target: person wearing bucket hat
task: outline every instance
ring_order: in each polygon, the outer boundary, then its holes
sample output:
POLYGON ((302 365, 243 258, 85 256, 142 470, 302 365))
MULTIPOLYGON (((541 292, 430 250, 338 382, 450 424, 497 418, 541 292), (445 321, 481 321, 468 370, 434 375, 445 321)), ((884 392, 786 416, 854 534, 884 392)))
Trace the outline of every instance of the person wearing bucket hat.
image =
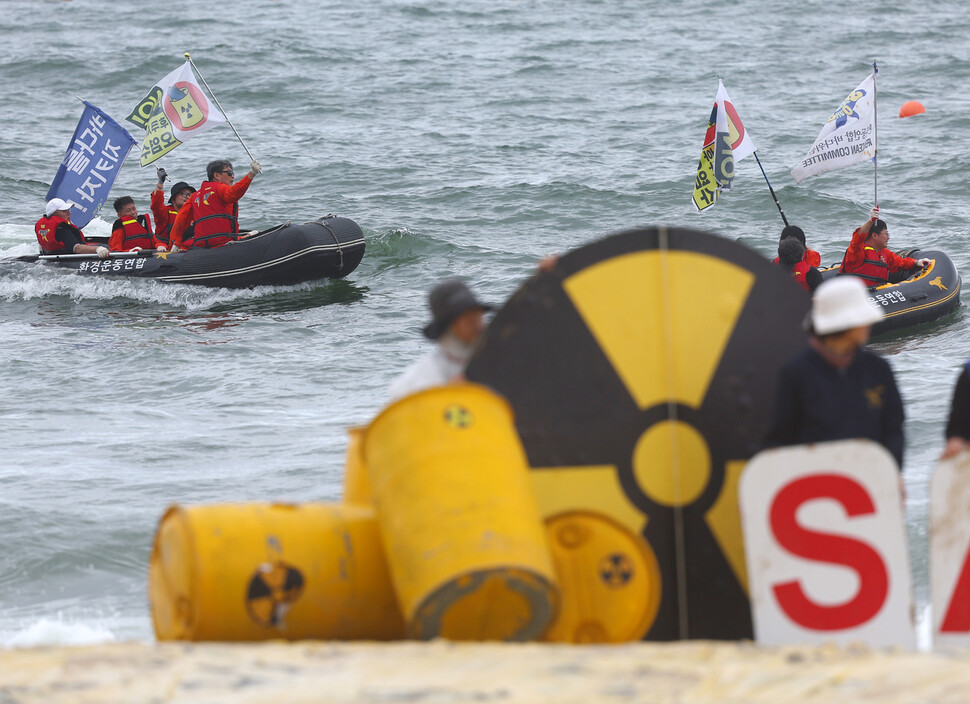
POLYGON ((108 248, 103 246, 88 244, 81 230, 71 223, 70 210, 78 204, 55 197, 46 203, 44 217, 40 218, 35 225, 35 232, 42 255, 87 254, 96 254, 101 258, 107 258, 110 254, 108 248))
POLYGON ((903 406, 891 367, 884 359, 862 347, 868 342, 872 325, 883 318, 883 312, 870 303, 865 285, 858 277, 840 276, 820 284, 816 291, 812 307, 804 322, 809 334, 808 345, 781 368, 777 382, 774 418, 764 444, 769 447, 858 438, 867 438, 880 443, 892 454, 901 469, 903 460, 903 406))
POLYGON ((449 279, 435 286, 428 296, 432 319, 423 329, 424 337, 437 342, 436 347, 406 369, 391 385, 389 391, 390 400, 393 401, 426 388, 448 384, 461 378, 466 364, 485 328, 484 313, 492 309, 491 305, 479 301, 466 284, 457 279, 449 279))
POLYGON ((168 177, 166 170, 160 167, 156 169, 158 181, 151 194, 150 208, 155 218, 155 246, 158 251, 165 251, 171 247, 171 231, 179 210, 196 190, 185 182, 174 183, 170 191, 170 196, 166 204, 164 197, 164 182, 168 177))

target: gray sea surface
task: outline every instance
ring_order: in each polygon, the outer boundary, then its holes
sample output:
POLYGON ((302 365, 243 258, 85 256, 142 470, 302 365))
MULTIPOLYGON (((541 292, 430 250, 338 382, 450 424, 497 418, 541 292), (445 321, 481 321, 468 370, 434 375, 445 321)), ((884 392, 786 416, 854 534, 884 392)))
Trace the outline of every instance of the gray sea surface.
MULTIPOLYGON (((263 171, 239 205, 245 230, 335 213, 357 220, 369 240, 363 263, 347 280, 237 292, 141 281, 96 280, 24 263, 0 262, 0 646, 152 638, 145 577, 152 537, 165 507, 175 503, 339 500, 347 427, 365 423, 381 409, 389 381, 428 347, 421 336, 428 288, 445 276, 462 276, 487 300, 502 303, 531 274, 540 258, 634 226, 668 224, 710 230, 772 257, 782 223, 754 157, 738 163, 734 188, 713 208, 698 215, 689 200, 718 77, 722 77, 789 219, 803 228, 825 263, 834 263, 873 203, 873 166, 863 164, 794 184, 790 172, 836 107, 879 61, 878 198, 895 246, 945 250, 963 272, 969 271, 970 8, 957 0, 833 3, 750 0, 740 3, 638 0, 375 0, 368 2, 276 0, 121 2, 102 0, 3 0, 0 35, 0 258, 36 252, 33 227, 86 99, 122 122, 140 98, 189 52, 263 171), (926 114, 899 120, 898 106, 911 98, 925 103, 926 114)), ((952 386, 970 347, 964 308, 945 321, 874 343, 895 369, 907 408, 906 503, 917 597, 925 624, 927 484, 938 454, 952 386)), ((160 161, 174 178, 198 185, 210 158, 229 157, 241 174, 249 160, 230 128, 219 127, 185 144, 160 161)), ((112 195, 131 194, 144 212, 156 174, 131 155, 112 195)), ((107 235, 113 217, 105 214, 85 231, 107 235)))

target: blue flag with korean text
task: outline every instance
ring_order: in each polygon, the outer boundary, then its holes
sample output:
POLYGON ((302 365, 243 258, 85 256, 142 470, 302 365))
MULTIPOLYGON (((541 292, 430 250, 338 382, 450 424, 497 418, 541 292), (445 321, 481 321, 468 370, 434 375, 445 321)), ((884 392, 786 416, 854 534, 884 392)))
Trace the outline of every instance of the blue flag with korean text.
POLYGON ((79 228, 83 228, 94 218, 106 200, 114 182, 125 160, 136 141, 124 128, 98 108, 84 100, 85 108, 61 164, 46 196, 47 200, 57 197, 73 202, 75 206, 71 212, 72 223, 79 228))

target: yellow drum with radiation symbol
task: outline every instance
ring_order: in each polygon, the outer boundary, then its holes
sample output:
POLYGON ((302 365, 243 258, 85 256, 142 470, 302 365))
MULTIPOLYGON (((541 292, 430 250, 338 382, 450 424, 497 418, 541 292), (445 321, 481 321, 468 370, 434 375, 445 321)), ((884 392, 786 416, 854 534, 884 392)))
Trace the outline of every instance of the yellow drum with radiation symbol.
POLYGON ((160 640, 206 640, 249 641, 269 639, 396 639, 404 637, 404 623, 397 606, 380 541, 373 509, 320 503, 300 505, 253 503, 170 508, 162 518, 156 535, 149 570, 149 593, 156 637, 160 640))
POLYGON ((343 501, 348 504, 372 505, 373 501, 370 483, 363 457, 362 443, 365 427, 350 427, 348 431, 348 441, 344 482, 343 501))
POLYGON ((446 386, 424 391, 393 403, 372 422, 364 437, 364 459, 368 470, 389 567, 410 637, 425 638, 442 637, 457 640, 528 640, 540 637, 554 617, 558 597, 553 567, 542 522, 529 479, 526 459, 514 428, 510 409, 505 400, 483 387, 471 384, 446 386))
POLYGON ((656 555, 643 538, 603 514, 586 511, 570 511, 548 518, 546 526, 562 595, 559 614, 544 639, 555 642, 592 643, 615 643, 641 640, 653 623, 660 603, 661 581, 656 555))

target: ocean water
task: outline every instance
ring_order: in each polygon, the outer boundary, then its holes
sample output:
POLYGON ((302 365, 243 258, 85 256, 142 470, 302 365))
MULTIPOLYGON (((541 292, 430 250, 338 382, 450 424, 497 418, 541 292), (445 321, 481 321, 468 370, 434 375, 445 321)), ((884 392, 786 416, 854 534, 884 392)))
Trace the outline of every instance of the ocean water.
MULTIPOLYGON (((31 265, 0 260, 0 646, 153 638, 146 593, 147 560, 157 521, 169 504, 263 500, 339 500, 347 427, 365 423, 383 406, 388 382, 425 349, 426 291, 444 276, 461 275, 487 300, 502 303, 531 273, 540 258, 633 226, 667 224, 710 230, 771 256, 782 224, 754 158, 739 163, 734 187, 714 208, 698 215, 689 201, 706 124, 720 75, 756 145, 761 162, 791 222, 801 225, 826 263, 835 262, 873 202, 873 167, 862 164, 795 185, 788 171, 804 155, 835 106, 880 62, 878 200, 896 246, 943 249, 963 272, 970 271, 970 200, 966 199, 970 12, 956 0, 838 5, 818 2, 668 3, 649 0, 376 0, 367 3, 242 0, 232 3, 5 0, 0 35, 0 259, 36 251, 32 227, 82 109, 78 96, 94 103, 119 120, 188 50, 263 171, 239 205, 246 230, 333 212, 357 220, 369 240, 364 261, 347 280, 241 291, 211 290, 146 281, 93 281, 31 265), (895 114, 910 98, 925 103, 927 114, 903 120, 895 114)), ((952 384, 970 348, 963 308, 942 323, 874 343, 895 368, 907 409, 906 499, 917 596, 925 615, 927 481, 939 452, 952 384)), ((249 158, 225 126, 200 136, 161 160, 174 179, 198 184, 210 159, 228 157, 242 173, 249 158)), ((143 212, 156 177, 131 156, 112 195, 132 194, 143 212)), ((112 216, 89 225, 87 233, 107 234, 112 216)))

